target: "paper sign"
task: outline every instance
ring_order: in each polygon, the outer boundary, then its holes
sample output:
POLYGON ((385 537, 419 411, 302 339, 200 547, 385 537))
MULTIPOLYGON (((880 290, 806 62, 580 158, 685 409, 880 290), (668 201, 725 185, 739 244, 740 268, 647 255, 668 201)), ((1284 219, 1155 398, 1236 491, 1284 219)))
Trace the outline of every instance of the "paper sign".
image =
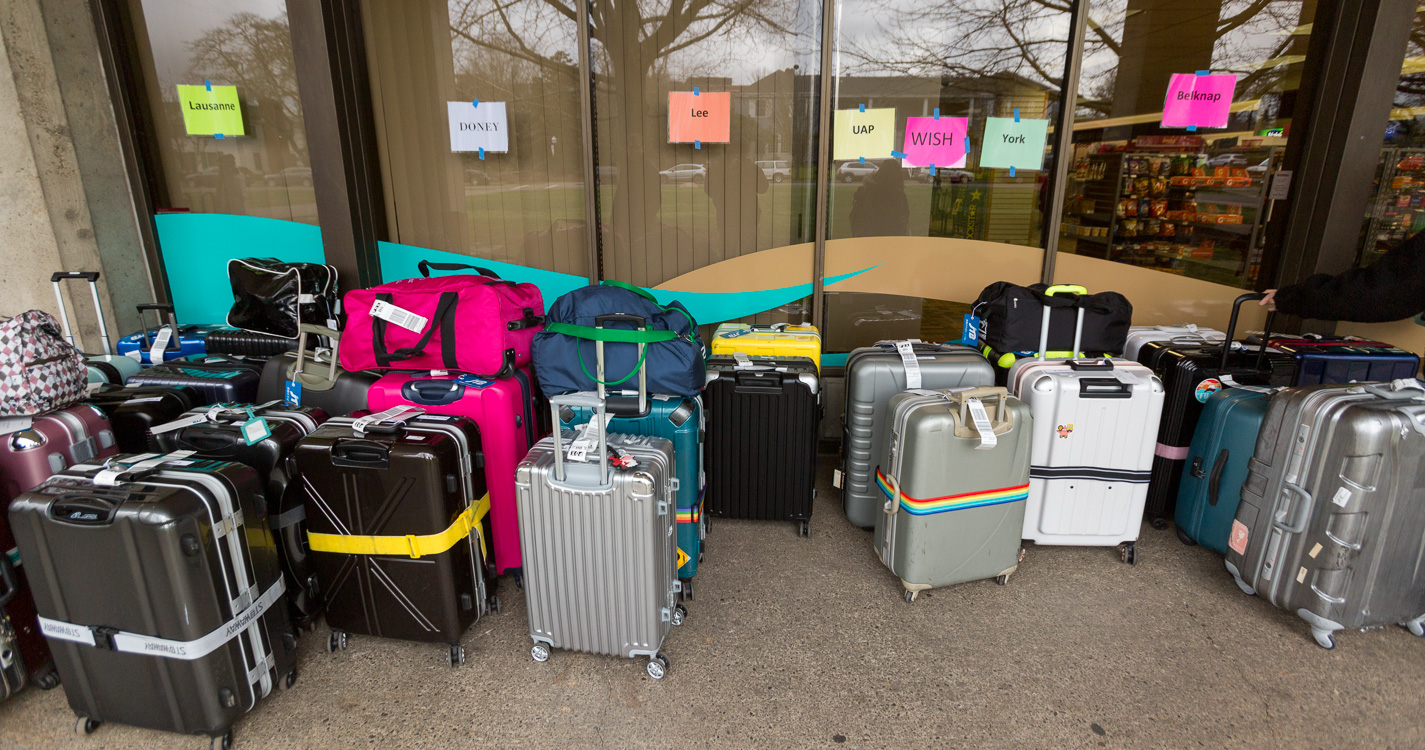
POLYGON ((236 86, 176 85, 186 133, 190 135, 208 135, 239 136, 245 134, 240 104, 236 86))
POLYGON ((1293 174, 1293 170, 1279 170, 1274 174, 1268 197, 1271 200, 1287 200, 1289 197, 1289 192, 1293 174))
POLYGON ((1022 170, 1038 170, 1042 168, 1048 125, 1048 119, 1023 119, 1017 122, 1012 118, 989 117, 986 121, 985 131, 980 156, 980 166, 988 168, 1014 168, 1022 170))
POLYGON ((725 92, 669 92, 668 139, 669 143, 730 143, 730 93, 725 92))
POLYGON ((834 128, 834 160, 841 161, 865 159, 889 159, 894 146, 895 112, 894 108, 869 109, 862 111, 858 109, 836 110, 834 128))
POLYGON ((907 155, 902 161, 903 166, 916 167, 934 166, 939 167, 964 167, 966 162, 965 142, 968 132, 968 117, 944 117, 937 119, 930 117, 907 117, 902 152, 907 155))
POLYGON ((487 152, 505 153, 509 150, 506 109, 505 102, 480 102, 477 107, 472 101, 453 102, 447 102, 450 133, 451 151, 456 152, 478 152, 482 149, 487 152))
POLYGON ((1206 127, 1219 128, 1226 127, 1237 77, 1232 74, 1200 75, 1190 74, 1173 74, 1166 95, 1161 123, 1163 127, 1206 127))

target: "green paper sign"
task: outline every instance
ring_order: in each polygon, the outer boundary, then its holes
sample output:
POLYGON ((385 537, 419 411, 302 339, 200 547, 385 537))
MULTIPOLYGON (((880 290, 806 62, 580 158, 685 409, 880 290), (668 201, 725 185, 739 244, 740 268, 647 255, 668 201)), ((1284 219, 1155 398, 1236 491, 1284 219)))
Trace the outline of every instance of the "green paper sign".
POLYGON ((246 135, 236 86, 225 86, 177 85, 179 100, 182 110, 186 133, 191 135, 220 136, 226 137, 246 135))
POLYGON ((1012 118, 987 118, 981 150, 980 166, 986 168, 1014 168, 1024 170, 1038 170, 1042 168, 1047 137, 1048 119, 1024 119, 1017 122, 1012 118))
POLYGON ((834 150, 833 159, 837 161, 858 160, 862 157, 869 159, 891 159, 894 147, 895 125, 895 112, 894 108, 869 109, 862 111, 858 109, 836 110, 834 125, 834 150))

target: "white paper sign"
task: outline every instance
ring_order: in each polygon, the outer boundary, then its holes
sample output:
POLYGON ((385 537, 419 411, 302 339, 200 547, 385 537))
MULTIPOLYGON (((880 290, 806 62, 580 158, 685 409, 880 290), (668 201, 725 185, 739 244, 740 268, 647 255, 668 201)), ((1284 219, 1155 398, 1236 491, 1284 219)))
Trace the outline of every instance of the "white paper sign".
POLYGON ((477 107, 472 101, 455 102, 448 102, 448 111, 451 146, 452 152, 479 152, 482 148, 487 152, 503 153, 509 151, 509 140, 507 128, 506 103, 502 102, 490 102, 480 101, 477 107))

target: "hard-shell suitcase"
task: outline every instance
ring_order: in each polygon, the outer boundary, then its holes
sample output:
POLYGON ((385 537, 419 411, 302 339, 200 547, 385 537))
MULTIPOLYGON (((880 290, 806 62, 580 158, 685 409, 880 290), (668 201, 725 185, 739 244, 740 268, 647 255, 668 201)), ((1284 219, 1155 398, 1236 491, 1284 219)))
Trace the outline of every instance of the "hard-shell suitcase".
POLYGON ((1205 405, 1193 436, 1178 492, 1174 519, 1179 538, 1186 543, 1195 543, 1225 554, 1229 531, 1240 500, 1241 490, 1273 389, 1229 386, 1212 394, 1205 405))
POLYGON ((102 411, 88 404, 82 403, 62 410, 33 418, 29 426, 0 437, 0 489, 0 497, 13 497, 37 485, 50 476, 75 464, 104 459, 118 453, 115 434, 102 411))
POLYGON ((206 338, 206 352, 214 354, 225 354, 267 358, 295 350, 297 344, 296 340, 270 334, 247 331, 235 328, 222 328, 210 332, 206 338))
POLYGON ((732 355, 738 352, 750 355, 785 358, 802 357, 811 359, 819 369, 821 358, 821 336, 816 327, 811 325, 721 323, 715 331, 711 340, 709 354, 714 355, 732 355))
POLYGON ((1421 361, 1416 355, 1383 342, 1373 341, 1352 337, 1304 335, 1296 337, 1271 337, 1268 345, 1296 357, 1297 371, 1293 385, 1299 386, 1317 384, 1363 382, 1389 382, 1397 379, 1417 377, 1421 361))
MULTIPOLYGON (((1221 388, 1224 374, 1242 384, 1275 387, 1289 386, 1295 376, 1296 362, 1290 355, 1253 346, 1230 344, 1183 345, 1160 341, 1147 343, 1140 349, 1139 362, 1151 368, 1162 381, 1166 390, 1164 410, 1157 438, 1145 515, 1154 528, 1163 529, 1174 515, 1177 494, 1190 444, 1203 407, 1210 395, 1221 388)), ((1227 343, 1233 340, 1241 304, 1262 298, 1263 294, 1244 294, 1235 299, 1226 337, 1227 343)), ((1269 314, 1266 326, 1269 331, 1275 314, 1269 314)))
POLYGON ((118 451, 122 453, 140 453, 148 450, 148 435, 151 427, 171 421, 204 402, 196 390, 183 386, 121 386, 104 385, 88 393, 86 403, 100 410, 110 421, 118 451))
POLYGON ((1033 421, 1028 406, 999 387, 974 387, 944 391, 914 391, 893 395, 888 406, 892 431, 878 460, 877 481, 883 502, 875 527, 875 547, 882 562, 901 579, 907 601, 913 601, 920 590, 991 578, 1003 585, 1017 568, 1021 553, 1021 536, 1028 488, 1033 421))
POLYGON ((257 399, 261 367, 250 361, 205 354, 198 359, 183 359, 149 367, 129 378, 129 384, 144 386, 186 386, 196 391, 205 404, 229 403, 233 402, 254 403, 257 399))
POLYGON ((19 653, 15 632, 8 610, 9 602, 20 592, 14 580, 14 573, 7 556, 0 556, 0 702, 5 701, 26 685, 26 669, 19 653))
POLYGON ((167 311, 171 323, 164 325, 160 314, 158 327, 141 331, 120 338, 115 346, 118 354, 138 359, 142 364, 156 364, 164 361, 206 352, 206 337, 210 332, 225 327, 217 325, 179 325, 174 316, 173 306, 165 303, 147 303, 136 306, 140 315, 149 310, 154 310, 156 314, 167 311), (158 358, 153 356, 157 347, 158 358))
POLYGON ((785 358, 751 356, 740 353, 736 356, 709 357, 703 403, 706 410, 705 473, 708 479, 704 511, 718 517, 798 522, 800 535, 809 535, 814 496, 817 432, 822 410, 816 364, 805 357, 785 358))
POLYGON ((1260 433, 1229 538, 1225 565, 1240 587, 1306 620, 1319 646, 1333 649, 1335 631, 1399 623, 1418 636, 1425 636, 1425 535, 1425 429, 1425 394, 1417 380, 1401 380, 1391 384, 1323 385, 1287 389, 1273 397, 1260 433))
POLYGON ((41 631, 38 615, 23 564, 9 525, 8 509, 14 495, 4 495, 0 504, 0 573, 7 577, 0 585, 0 630, 9 629, 0 633, 0 679, 9 687, 0 687, 0 701, 4 698, 6 691, 13 692, 26 685, 33 685, 46 690, 56 687, 59 683, 48 644, 41 631))
POLYGON ((98 354, 86 353, 84 357, 88 370, 88 382, 122 384, 131 375, 139 371, 143 366, 136 360, 113 351, 97 287, 97 281, 100 275, 98 271, 83 272, 55 272, 51 277, 65 337, 71 344, 75 344, 67 314, 66 305, 60 289, 60 282, 69 279, 84 279, 88 281, 95 310, 101 341, 101 349, 98 354))
POLYGON ((1201 327, 1191 323, 1180 325, 1130 326, 1122 357, 1129 360, 1136 360, 1143 345, 1149 342, 1158 341, 1180 344, 1207 344, 1227 340, 1224 332, 1209 328, 1201 327))
POLYGON ((333 418, 300 442, 293 456, 303 485, 309 543, 319 585, 326 598, 325 619, 331 630, 329 649, 344 648, 349 633, 448 645, 447 665, 464 664, 465 652, 459 641, 468 627, 489 611, 499 611, 492 581, 488 580, 488 502, 483 473, 472 471, 480 462, 481 437, 474 421, 459 416, 422 414, 413 407, 399 407, 359 418, 333 418))
POLYGON ((1036 369, 1026 379, 1018 395, 1031 407, 1034 428, 1030 487, 1022 537, 1037 544, 1058 545, 1120 546, 1124 562, 1136 563, 1136 545, 1143 514, 1156 434, 1163 403, 1163 383, 1141 364, 1117 360, 1084 361, 1072 360, 1057 368, 1036 369))
POLYGON ((295 679, 296 638, 287 615, 285 589, 268 523, 260 480, 251 468, 235 463, 200 461, 148 454, 116 457, 107 468, 92 464, 75 466, 15 500, 9 516, 69 703, 79 718, 77 729, 87 734, 106 721, 186 734, 207 734, 227 748, 234 723, 276 687, 290 687, 295 679))
POLYGON ((295 405, 319 407, 332 416, 345 416, 368 408, 368 393, 382 373, 370 371, 347 372, 338 364, 339 333, 332 329, 302 323, 297 350, 272 357, 266 362, 261 374, 256 401, 284 400, 295 405), (307 344, 309 335, 325 336, 333 343, 333 351, 309 353, 307 344))
POLYGON ((289 459, 301 439, 315 431, 328 417, 321 409, 268 404, 253 406, 228 404, 189 411, 173 422, 154 426, 150 432, 150 447, 158 452, 189 451, 199 458, 239 462, 252 467, 263 481, 269 510, 268 521, 276 539, 280 562, 287 581, 287 598, 293 622, 301 629, 312 629, 321 611, 322 602, 306 539, 305 510, 299 477, 293 474, 289 459), (249 443, 244 427, 255 417, 264 421, 268 435, 249 443))
POLYGON ((513 377, 492 381, 465 374, 434 375, 430 373, 394 372, 382 375, 371 387, 367 397, 371 410, 380 411, 402 405, 412 405, 431 413, 464 416, 474 420, 480 430, 485 482, 490 499, 491 550, 497 573, 512 572, 519 576, 521 562, 514 476, 516 466, 535 442, 548 433, 543 397, 529 368, 516 368, 513 377))
MULTIPOLYGON (((687 611, 677 600, 679 586, 673 493, 677 490, 672 443, 662 438, 610 435, 607 430, 586 428, 580 433, 564 432, 539 441, 520 464, 516 475, 524 565, 524 585, 534 660, 545 662, 554 648, 633 658, 647 656, 647 673, 656 680, 664 676, 670 663, 660 650, 671 625, 682 625, 687 611)), ((577 393, 551 397, 552 407, 589 408, 596 412, 595 426, 605 423, 605 402, 594 393, 577 393)))
POLYGON ((890 416, 887 406, 894 395, 909 389, 936 389, 993 385, 994 370, 981 354, 970 347, 948 344, 909 342, 881 342, 874 346, 858 348, 849 355, 845 366, 846 394, 842 423, 843 428, 842 459, 837 485, 841 488, 844 510, 851 523, 864 528, 875 527, 881 512, 881 494, 876 487, 875 468, 882 452, 890 416), (911 350, 907 355, 901 353, 908 345, 911 350))

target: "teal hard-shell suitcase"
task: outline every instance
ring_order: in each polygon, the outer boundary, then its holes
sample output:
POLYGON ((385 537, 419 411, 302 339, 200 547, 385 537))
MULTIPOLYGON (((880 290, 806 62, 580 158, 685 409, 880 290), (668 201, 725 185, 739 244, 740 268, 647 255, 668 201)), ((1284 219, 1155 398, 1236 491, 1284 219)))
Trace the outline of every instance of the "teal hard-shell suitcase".
POLYGON ((1271 396, 1270 389, 1227 387, 1212 394, 1205 405, 1192 440, 1178 492, 1175 519, 1179 538, 1186 543, 1196 543, 1225 555, 1230 529, 1240 501, 1242 486, 1248 475, 1248 466, 1271 396))

